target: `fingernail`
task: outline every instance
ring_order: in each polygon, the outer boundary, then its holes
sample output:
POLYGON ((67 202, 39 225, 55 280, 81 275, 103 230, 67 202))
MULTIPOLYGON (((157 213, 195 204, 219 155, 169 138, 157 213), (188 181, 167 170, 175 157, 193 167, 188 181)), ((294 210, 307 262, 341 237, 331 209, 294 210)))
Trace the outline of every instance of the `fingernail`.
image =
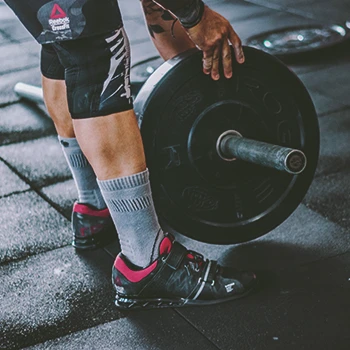
POLYGON ((218 75, 216 75, 214 76, 215 80, 219 80, 220 76, 218 75))

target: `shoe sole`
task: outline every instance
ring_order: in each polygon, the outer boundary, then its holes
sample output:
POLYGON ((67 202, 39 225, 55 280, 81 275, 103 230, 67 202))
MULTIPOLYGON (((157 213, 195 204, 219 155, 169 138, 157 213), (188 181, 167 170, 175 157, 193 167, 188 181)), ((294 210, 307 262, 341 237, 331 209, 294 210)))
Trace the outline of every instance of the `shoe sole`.
POLYGON ((116 295, 115 304, 118 309, 125 310, 150 309, 171 308, 175 308, 193 306, 201 306, 214 305, 238 299, 242 298, 250 294, 256 290, 257 284, 257 280, 253 286, 244 293, 227 298, 222 299, 208 300, 189 300, 181 298, 179 299, 169 299, 163 298, 149 299, 145 299, 127 298, 124 296, 116 295))

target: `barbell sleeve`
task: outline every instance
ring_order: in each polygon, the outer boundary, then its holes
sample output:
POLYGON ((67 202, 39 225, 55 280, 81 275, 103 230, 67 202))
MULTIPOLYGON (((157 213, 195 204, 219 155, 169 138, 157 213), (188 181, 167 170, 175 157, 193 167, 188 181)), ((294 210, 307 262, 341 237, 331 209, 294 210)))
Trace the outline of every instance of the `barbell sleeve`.
POLYGON ((19 96, 27 100, 37 103, 44 103, 43 96, 43 92, 42 88, 35 86, 23 83, 20 82, 15 85, 14 90, 19 96))
POLYGON ((292 174, 296 175, 302 173, 306 166, 307 162, 305 154, 299 150, 293 149, 245 138, 237 135, 239 133, 235 133, 231 134, 228 134, 219 139, 218 151, 223 159, 232 161, 238 159, 258 165, 272 168, 292 174))

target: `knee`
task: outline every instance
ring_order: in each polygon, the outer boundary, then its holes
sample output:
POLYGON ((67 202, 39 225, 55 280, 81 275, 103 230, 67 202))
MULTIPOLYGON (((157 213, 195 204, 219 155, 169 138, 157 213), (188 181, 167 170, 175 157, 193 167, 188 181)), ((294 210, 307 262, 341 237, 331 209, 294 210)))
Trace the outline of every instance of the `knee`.
POLYGON ((54 80, 43 77, 42 82, 44 100, 48 111, 50 115, 53 119, 71 119, 68 107, 65 82, 61 80, 54 80))
POLYGON ((54 80, 43 77, 42 80, 43 92, 45 104, 48 112, 54 123, 56 128, 59 135, 63 137, 74 137, 74 132, 72 124, 71 116, 69 112, 68 107, 66 92, 65 82, 60 80, 54 80))

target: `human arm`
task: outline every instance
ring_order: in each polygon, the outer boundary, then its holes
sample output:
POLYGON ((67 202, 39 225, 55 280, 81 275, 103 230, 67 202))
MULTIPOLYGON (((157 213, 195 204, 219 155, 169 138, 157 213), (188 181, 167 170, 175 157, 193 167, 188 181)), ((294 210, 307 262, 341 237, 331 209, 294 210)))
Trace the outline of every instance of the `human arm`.
POLYGON ((234 50, 235 59, 240 63, 244 63, 244 56, 241 41, 229 22, 222 16, 208 7, 200 0, 154 0, 154 2, 173 13, 179 20, 196 46, 203 51, 203 70, 205 74, 210 74, 215 81, 220 78, 219 72, 220 60, 222 63, 225 77, 228 78, 232 77, 232 57, 229 43, 231 43, 234 50))

